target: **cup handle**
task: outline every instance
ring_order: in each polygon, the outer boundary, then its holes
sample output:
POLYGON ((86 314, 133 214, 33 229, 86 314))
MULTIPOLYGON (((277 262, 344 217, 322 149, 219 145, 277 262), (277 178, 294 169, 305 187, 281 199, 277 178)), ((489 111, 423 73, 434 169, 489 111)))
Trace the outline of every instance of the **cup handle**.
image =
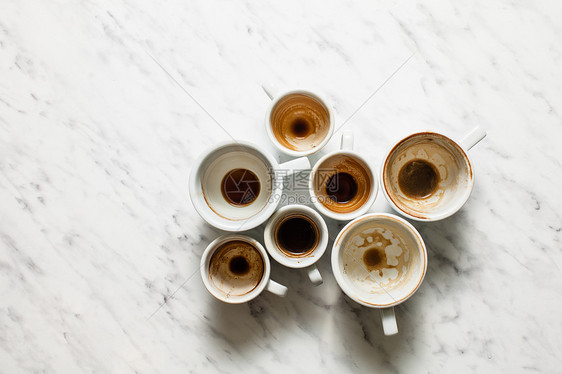
POLYGON ((486 132, 482 127, 478 126, 473 129, 461 139, 460 143, 461 147, 467 151, 468 151, 473 147, 479 142, 486 137, 487 133, 486 132))
POLYGON ((278 95, 278 90, 274 85, 267 83, 269 84, 262 84, 262 88, 268 97, 272 100, 278 95))
POLYGON ((276 295, 281 297, 285 297, 287 293, 288 289, 285 286, 278 283, 270 279, 267 284, 266 287, 267 291, 268 291, 276 295))
POLYGON ((322 277, 316 265, 311 265, 307 270, 307 271, 309 278, 314 285, 320 285, 324 282, 323 281, 322 277))
POLYGON ((284 175, 291 175, 297 172, 310 169, 311 166, 309 161, 307 157, 301 157, 286 162, 279 165, 279 168, 287 171, 288 172, 284 175))
POLYGON ((353 134, 351 130, 347 130, 342 134, 340 150, 353 150, 353 134))
POLYGON ((382 323, 384 334, 387 336, 394 335, 398 333, 398 329, 394 310, 394 306, 393 307, 380 309, 382 323))

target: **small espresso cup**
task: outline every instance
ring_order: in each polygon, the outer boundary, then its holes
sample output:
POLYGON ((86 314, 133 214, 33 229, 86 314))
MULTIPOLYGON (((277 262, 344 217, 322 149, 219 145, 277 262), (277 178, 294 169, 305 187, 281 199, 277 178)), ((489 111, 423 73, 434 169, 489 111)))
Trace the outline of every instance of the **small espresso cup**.
POLYGON ((297 89, 275 94, 271 87, 263 88, 272 101, 266 111, 265 124, 267 134, 277 149, 286 154, 295 157, 311 155, 324 147, 330 139, 333 133, 335 125, 334 113, 329 104, 318 94, 307 90, 297 89))
POLYGON ((483 129, 477 127, 465 136, 459 143, 444 135, 433 132, 423 132, 413 134, 401 140, 391 148, 385 158, 381 168, 381 187, 386 198, 394 210, 408 218, 420 221, 436 221, 447 218, 457 212, 467 201, 472 191, 474 183, 474 175, 467 152, 487 135, 483 129))
POLYGON ((340 150, 330 153, 324 156, 315 164, 310 175, 309 184, 309 191, 313 202, 318 211, 330 218, 343 221, 350 220, 366 213, 375 201, 378 190, 378 185, 375 174, 367 161, 353 150, 353 134, 349 132, 343 132, 340 150))
POLYGON ((413 295, 423 281, 427 268, 427 251, 421 236, 413 226, 405 220, 395 215, 371 213, 360 217, 348 223, 340 232, 334 242, 331 259, 333 273, 338 284, 345 294, 358 303, 368 307, 380 309, 383 329, 385 335, 393 335, 399 332, 393 307, 403 302, 413 295))
POLYGON ((266 252, 262 245, 256 240, 244 235, 230 234, 218 238, 209 244, 202 256, 200 266, 201 277, 206 288, 214 297, 226 303, 237 304, 247 302, 258 296, 264 289, 272 293, 282 297, 288 292, 286 287, 270 279, 271 266, 266 252))
POLYGON ((315 264, 323 255, 327 246, 329 235, 327 225, 319 214, 311 208, 303 205, 288 205, 279 209, 269 220, 265 228, 264 235, 265 246, 270 255, 279 263, 289 268, 307 268, 308 276, 313 284, 318 285, 323 283, 322 277, 315 264))
POLYGON ((220 229, 228 231, 242 231, 251 229, 266 221, 273 213, 279 203, 283 189, 283 177, 302 170, 310 169, 310 163, 306 157, 295 159, 279 165, 273 157, 260 147, 251 143, 243 141, 221 143, 212 147, 203 154, 192 168, 189 185, 191 201, 199 214, 206 222, 220 229))

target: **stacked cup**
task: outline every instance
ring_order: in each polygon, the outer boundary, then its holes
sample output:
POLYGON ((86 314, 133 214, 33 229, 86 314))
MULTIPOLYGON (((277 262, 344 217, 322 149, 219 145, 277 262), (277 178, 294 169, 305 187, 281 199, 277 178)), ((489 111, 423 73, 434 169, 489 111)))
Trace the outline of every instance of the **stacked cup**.
POLYGON ((190 180, 190 197, 197 211, 206 222, 222 230, 233 232, 245 231, 267 222, 264 232, 265 249, 255 238, 235 233, 219 237, 208 245, 201 258, 201 276, 208 291, 219 300, 229 303, 242 303, 253 299, 265 289, 282 297, 288 292, 286 287, 270 279, 271 268, 269 256, 286 267, 305 269, 311 282, 316 285, 322 284, 322 277, 315 264, 323 255, 328 245, 329 233, 324 218, 341 221, 350 221, 339 233, 333 242, 331 260, 333 274, 342 291, 353 300, 364 306, 380 309, 384 333, 389 336, 398 332, 394 307, 412 296, 420 286, 427 270, 427 250, 421 235, 408 221, 393 214, 368 213, 377 196, 379 183, 385 197, 395 211, 409 219, 420 221, 436 221, 449 217, 460 209, 470 196, 474 182, 472 167, 467 152, 487 134, 477 127, 459 142, 437 132, 423 132, 409 135, 392 146, 383 160, 379 178, 365 157, 353 150, 353 135, 346 131, 342 136, 340 149, 322 156, 312 168, 308 177, 308 188, 313 209, 305 205, 290 205, 277 209, 283 190, 283 177, 311 168, 307 157, 323 148, 334 133, 335 122, 332 108, 321 95, 305 90, 292 90, 276 95, 266 89, 271 101, 266 113, 265 124, 267 134, 276 148, 295 159, 281 164, 260 146, 243 141, 228 142, 216 145, 203 154, 192 169, 190 180))

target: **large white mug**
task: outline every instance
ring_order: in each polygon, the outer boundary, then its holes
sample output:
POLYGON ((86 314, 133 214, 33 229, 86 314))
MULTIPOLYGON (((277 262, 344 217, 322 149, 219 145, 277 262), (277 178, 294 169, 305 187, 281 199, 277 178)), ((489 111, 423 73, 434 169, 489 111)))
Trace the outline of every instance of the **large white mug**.
POLYGON ((338 284, 345 294, 358 303, 368 307, 380 309, 384 334, 391 335, 398 333, 394 307, 411 297, 420 286, 427 270, 427 251, 421 236, 415 228, 405 220, 395 215, 378 213, 372 213, 360 217, 348 223, 340 232, 334 242, 331 259, 333 273, 338 284))
POLYGON ((345 131, 342 136, 340 150, 332 152, 324 156, 314 165, 309 178, 309 190, 312 201, 318 211, 329 218, 344 221, 353 219, 367 212, 375 201, 378 190, 378 184, 376 176, 367 160, 359 154, 353 151, 353 135, 351 131, 345 131))
POLYGON ((321 275, 315 264, 321 258, 325 251, 328 243, 329 235, 327 226, 321 215, 311 208, 303 205, 288 205, 278 209, 269 220, 265 228, 264 235, 265 246, 270 255, 279 263, 289 268, 306 268, 309 278, 313 284, 318 285, 323 283, 321 275))
POLYGON ((201 257, 200 268, 201 277, 206 288, 213 296, 224 302, 234 304, 247 302, 257 297, 264 289, 283 298, 287 292, 286 287, 270 279, 271 267, 267 253, 261 244, 256 240, 248 236, 236 234, 230 234, 218 238, 209 244, 201 257))
POLYGON ((435 132, 424 132, 412 134, 401 140, 390 149, 381 166, 381 188, 385 197, 395 211, 411 219, 421 221, 436 221, 447 218, 457 212, 467 201, 472 191, 474 183, 473 169, 467 152, 487 135, 481 127, 476 127, 464 137, 459 143, 446 136, 435 132))
POLYGON ((242 231, 251 229, 266 221, 273 213, 279 203, 283 189, 283 177, 299 171, 309 169, 310 163, 306 157, 299 158, 280 164, 267 152, 257 145, 243 141, 220 143, 203 153, 198 159, 192 169, 189 182, 190 198, 199 215, 208 223, 220 229, 228 231, 242 231))
POLYGON ((272 100, 266 112, 265 121, 266 131, 271 141, 277 149, 286 154, 294 157, 307 156, 317 152, 327 144, 333 134, 335 126, 335 120, 332 108, 320 94, 302 89, 295 89, 279 93, 272 86, 263 89, 272 100))

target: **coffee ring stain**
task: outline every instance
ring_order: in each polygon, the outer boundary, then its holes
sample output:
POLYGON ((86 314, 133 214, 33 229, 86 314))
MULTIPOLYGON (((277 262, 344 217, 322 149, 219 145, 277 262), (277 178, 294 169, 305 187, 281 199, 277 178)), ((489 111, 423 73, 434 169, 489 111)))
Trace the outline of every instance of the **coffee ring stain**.
POLYGON ((437 189, 440 179, 440 175, 438 170, 432 163, 422 159, 413 159, 402 166, 398 174, 398 184, 401 191, 406 195, 412 198, 419 199, 429 198, 437 189))
POLYGON ((371 244, 372 248, 366 250, 363 255, 363 262, 366 267, 368 271, 377 271, 381 277, 382 275, 382 269, 387 268, 392 268, 397 267, 393 265, 389 265, 385 249, 392 244, 390 240, 383 237, 383 235, 379 233, 375 233, 372 235, 373 240, 371 244))
POLYGON ((241 276, 247 274, 250 270, 250 265, 248 261, 244 256, 238 255, 239 256, 235 256, 230 260, 229 265, 229 269, 233 274, 237 276, 241 276))
POLYGON ((225 200, 232 205, 237 206, 242 206, 251 204, 258 197, 261 188, 259 178, 250 170, 242 168, 238 168, 230 171, 224 176, 221 185, 221 191, 225 200))
POLYGON ((293 134, 295 138, 299 139, 303 139, 310 135, 313 131, 314 127, 311 123, 304 118, 297 117, 293 122, 291 125, 291 133, 293 134))

